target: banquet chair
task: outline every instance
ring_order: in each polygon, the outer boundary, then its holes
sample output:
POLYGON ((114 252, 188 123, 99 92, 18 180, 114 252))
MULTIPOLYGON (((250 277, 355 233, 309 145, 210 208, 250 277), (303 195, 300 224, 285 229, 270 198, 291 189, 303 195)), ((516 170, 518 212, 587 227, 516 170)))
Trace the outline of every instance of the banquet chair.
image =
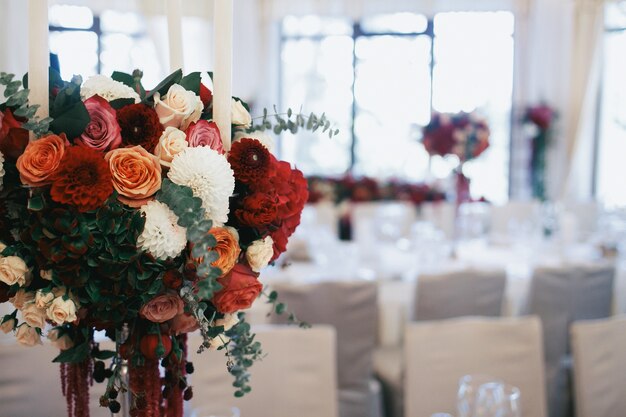
POLYGON ((510 239, 512 233, 516 233, 520 231, 514 229, 528 227, 532 228, 540 219, 540 203, 536 201, 511 201, 506 204, 501 206, 493 206, 491 210, 491 221, 490 234, 492 239, 497 242, 510 239))
MULTIPOLYGON (((278 292, 280 300, 288 305, 289 310, 293 311, 299 319, 314 325, 325 324, 334 326, 337 330, 337 361, 340 417, 356 417, 379 416, 381 412, 381 399, 380 386, 373 378, 373 353, 376 345, 378 312, 377 299, 377 285, 372 282, 351 281, 353 282, 324 282, 303 285, 280 283, 271 286, 278 292)), ((275 323, 284 323, 286 319, 282 316, 273 316, 271 320, 275 323)))
POLYGON ((445 233, 446 237, 449 239, 453 239, 455 234, 456 210, 456 204, 443 201, 438 201, 436 202, 426 202, 422 204, 421 211, 421 216, 422 220, 429 222, 445 233))
POLYGON ((622 316, 617 318, 604 319, 589 321, 581 321, 573 323, 571 330, 571 339, 573 358, 573 370, 575 393, 576 417, 618 417, 626 415, 626 396, 623 391, 626 384, 626 317, 622 316))
POLYGON ((460 377, 470 374, 488 375, 520 388, 522 416, 546 417, 541 325, 537 317, 519 318, 463 318, 426 322, 412 323, 407 326, 405 336, 405 357, 406 369, 405 392, 405 417, 427 417, 436 412, 456 414, 457 391, 460 377))
POLYGON ((485 270, 470 269, 439 274, 420 275, 417 281, 414 309, 414 320, 435 320, 466 316, 501 316, 506 282, 506 272, 502 270, 485 270))
MULTIPOLYGON (((19 345, 16 341, 3 338, 0 344, 0 417, 36 417, 67 416, 67 405, 61 389, 61 383, 59 365, 51 361, 59 354, 59 350, 47 343, 42 346, 26 347, 19 345)), ((90 407, 92 416, 111 416, 107 409, 99 410, 92 405, 90 407)), ((94 384, 90 389, 92 399, 100 395, 99 389, 105 390, 103 385, 94 384)))
POLYGON ((552 417, 570 416, 572 406, 569 374, 570 362, 569 328, 572 322, 579 320, 598 319, 611 316, 611 309, 615 268, 610 265, 598 264, 600 265, 573 265, 557 268, 539 268, 535 270, 531 283, 526 312, 541 317, 543 327, 549 409, 552 417))
POLYGON ((198 354, 196 349, 203 341, 198 333, 191 334, 188 339, 188 356, 194 365, 195 371, 188 377, 195 395, 186 409, 185 416, 204 417, 209 416, 226 407, 238 407, 242 416, 265 417, 338 417, 336 382, 335 330, 328 326, 316 326, 310 329, 302 329, 295 326, 280 326, 264 325, 253 328, 257 340, 261 342, 263 352, 266 356, 250 368, 252 391, 241 398, 234 398, 233 377, 226 372, 226 358, 223 351, 208 351, 198 354))

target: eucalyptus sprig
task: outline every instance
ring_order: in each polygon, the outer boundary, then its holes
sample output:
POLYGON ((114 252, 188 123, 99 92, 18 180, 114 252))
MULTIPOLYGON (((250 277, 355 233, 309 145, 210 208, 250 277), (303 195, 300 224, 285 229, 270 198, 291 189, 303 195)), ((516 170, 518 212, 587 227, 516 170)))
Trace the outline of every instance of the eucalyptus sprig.
POLYGON ((236 378, 232 385, 238 389, 234 392, 235 397, 241 397, 250 392, 251 388, 249 384, 250 376, 248 369, 253 365, 255 361, 262 359, 263 355, 260 342, 255 341, 255 334, 251 332, 250 324, 245 321, 245 313, 241 312, 238 314, 239 322, 224 334, 231 339, 226 348, 229 361, 228 371, 236 378))
POLYGON ((33 131, 36 136, 40 136, 48 132, 50 124, 53 119, 49 117, 41 119, 36 113, 40 105, 29 105, 28 97, 31 90, 22 88, 22 82, 18 80, 14 80, 15 75, 4 72, 0 72, 0 85, 4 86, 4 97, 7 98, 5 105, 14 109, 13 112, 15 116, 26 118, 28 120, 21 126, 25 129, 33 131))
POLYGON ((267 108, 264 108, 262 116, 253 119, 253 123, 247 132, 271 130, 276 134, 287 132, 295 134, 301 129, 303 129, 314 132, 321 128, 323 133, 327 133, 329 138, 331 138, 339 133, 338 129, 333 127, 331 122, 323 112, 320 117, 312 112, 308 116, 301 111, 295 112, 290 108, 285 112, 280 113, 274 105, 274 114, 268 114, 267 108), (254 120, 261 120, 255 124, 254 120))
POLYGON ((272 310, 266 314, 268 318, 271 314, 282 315, 287 314, 287 319, 289 324, 297 325, 301 328, 309 328, 312 326, 310 324, 299 319, 297 317, 295 314, 287 309, 287 304, 279 301, 277 291, 272 291, 268 294, 265 290, 260 295, 267 297, 267 304, 272 304, 272 310))

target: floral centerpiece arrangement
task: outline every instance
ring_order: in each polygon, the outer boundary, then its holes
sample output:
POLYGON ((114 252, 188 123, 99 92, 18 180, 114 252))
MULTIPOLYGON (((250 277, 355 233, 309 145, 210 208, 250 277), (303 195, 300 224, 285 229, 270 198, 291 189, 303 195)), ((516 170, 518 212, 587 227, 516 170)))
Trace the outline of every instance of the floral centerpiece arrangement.
POLYGON ((552 127, 556 118, 556 111, 551 107, 545 104, 539 104, 539 105, 528 107, 525 112, 523 120, 528 128, 531 139, 530 179, 533 196, 543 202, 546 198, 545 182, 546 168, 546 153, 552 137, 552 127))
POLYGON ((469 185, 469 179, 462 174, 462 167, 464 163, 480 156, 489 146, 490 129, 485 121, 473 113, 444 114, 435 112, 431 115, 431 119, 428 125, 424 126, 422 133, 422 142, 427 152, 432 156, 436 155, 443 156, 453 155, 458 158, 459 164, 456 170, 457 178, 457 203, 470 200, 469 185))
MULTIPOLYGON (((141 72, 90 77, 83 83, 79 76, 66 83, 52 70, 50 82, 50 118, 40 120, 35 116, 36 106, 28 105, 28 90, 10 74, 0 73, 6 101, 0 107, 0 303, 12 303, 14 312, 0 318, 2 331, 15 334, 18 342, 27 346, 41 345, 44 336, 61 350, 55 361, 61 363, 62 388, 67 400, 69 416, 88 416, 89 380, 107 381, 99 402, 115 413, 120 411, 123 394, 128 400, 130 416, 182 416, 182 401, 193 396, 185 378, 194 368, 186 359, 186 333, 199 329, 205 342, 197 349, 222 349, 239 397, 250 391, 247 369, 262 352, 241 312, 250 307, 264 290, 258 273, 285 251, 287 241, 299 223, 302 210, 308 197, 307 182, 300 171, 271 155, 271 139, 262 130, 319 129, 333 133, 326 118, 299 114, 277 115, 271 121, 266 112, 255 125, 244 102, 232 99, 232 147, 227 151, 217 125, 212 122, 212 92, 202 84, 200 72, 184 76, 179 69, 148 93, 141 84, 141 72), (93 336, 99 329, 116 342, 116 351, 101 350, 93 336), (166 369, 162 379, 159 366, 166 369)), ((282 314, 286 309, 274 292, 266 294, 276 313, 282 314)))

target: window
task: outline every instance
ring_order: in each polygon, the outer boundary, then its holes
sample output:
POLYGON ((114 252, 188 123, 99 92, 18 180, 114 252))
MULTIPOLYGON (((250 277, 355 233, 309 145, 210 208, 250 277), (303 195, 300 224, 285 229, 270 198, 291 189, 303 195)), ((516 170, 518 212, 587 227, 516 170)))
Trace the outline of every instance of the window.
POLYGON ((482 195, 495 202, 506 200, 508 192, 508 168, 513 67, 513 14, 506 12, 439 13, 431 19, 419 14, 401 13, 368 17, 358 22, 342 19, 308 16, 299 18, 289 17, 283 20, 281 43, 281 106, 297 109, 304 102, 307 111, 326 111, 338 125, 342 133, 331 140, 317 135, 300 136, 297 141, 288 135, 282 139, 283 157, 293 161, 307 174, 332 176, 349 172, 383 179, 392 177, 413 180, 426 180, 433 177, 445 178, 453 167, 446 161, 438 157, 430 159, 419 142, 421 127, 428 123, 432 110, 444 112, 477 111, 488 119, 491 130, 491 147, 478 161, 466 164, 466 173, 473 179, 472 190, 475 196, 482 195))
POLYGON ((50 8, 49 16, 50 28, 50 50, 59 56, 60 69, 63 78, 69 80, 75 73, 86 77, 99 73, 110 74, 114 71, 124 71, 130 73, 136 68, 142 68, 144 72, 144 85, 156 85, 163 76, 154 43, 146 34, 145 22, 138 13, 107 10, 100 15, 95 15, 88 7, 68 5, 55 5, 50 8))
POLYGON ((626 189, 622 181, 626 176, 626 167, 623 162, 623 158, 626 153, 626 83, 624 83, 624 74, 626 74, 626 2, 607 4, 606 15, 606 29, 604 37, 604 58, 602 80, 602 89, 600 103, 599 132, 596 169, 596 192, 598 199, 608 207, 626 206, 626 189))

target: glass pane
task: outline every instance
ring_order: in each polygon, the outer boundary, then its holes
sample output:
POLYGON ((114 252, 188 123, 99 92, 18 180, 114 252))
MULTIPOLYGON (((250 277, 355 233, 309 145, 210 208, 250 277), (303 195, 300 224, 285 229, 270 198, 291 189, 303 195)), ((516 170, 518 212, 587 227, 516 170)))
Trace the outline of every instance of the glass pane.
POLYGON ((290 106, 295 111, 302 107, 304 113, 315 112, 319 114, 325 111, 340 130, 340 134, 332 139, 320 133, 299 132, 297 138, 289 134, 283 135, 281 149, 283 158, 293 162, 307 175, 340 175, 348 169, 350 162, 350 135, 352 100, 351 88, 353 79, 352 62, 353 41, 349 36, 329 36, 320 41, 307 39, 284 41, 282 53, 282 102, 283 110, 290 106))
POLYGON ((144 72, 144 76, 142 80, 143 85, 148 89, 155 86, 162 79, 163 75, 154 44, 151 39, 145 36, 139 37, 132 37, 125 34, 117 33, 117 34, 102 35, 102 51, 101 55, 102 65, 102 73, 108 75, 115 71, 120 71, 131 73, 135 69, 140 69, 144 72))
POLYGON ((605 49, 602 102, 602 113, 600 121, 600 137, 597 170, 597 191, 599 199, 606 205, 610 207, 621 206, 626 206, 626 187, 624 187, 624 179, 626 175, 626 166, 623 161, 626 154, 626 85, 623 81, 626 70, 626 61, 623 56, 626 49, 626 32, 615 32, 605 34, 605 49))
POLYGON ((428 19, 423 15, 411 13, 397 13, 393 14, 378 15, 366 18, 361 22, 361 26, 364 32, 369 33, 386 33, 390 32, 403 33, 420 33, 426 31, 428 23, 428 19))
POLYGON ((469 112, 476 111, 487 119, 491 132, 489 149, 479 158, 466 164, 464 172, 472 179, 472 197, 484 197, 493 202, 498 203, 506 201, 508 194, 508 177, 513 69, 513 38, 514 18, 511 12, 454 12, 436 14, 434 21, 435 40, 434 51, 435 63, 433 77, 433 107, 435 111, 456 113, 462 111, 469 112))
POLYGON ((380 178, 396 177, 423 180, 428 173, 428 157, 422 146, 418 141, 419 126, 427 123, 430 116, 430 52, 431 42, 429 36, 402 37, 386 36, 360 37, 356 44, 357 64, 357 77, 355 87, 355 93, 357 104, 357 114, 355 125, 357 163, 355 167, 355 173, 380 178))
POLYGON ((93 24, 93 12, 87 7, 67 5, 52 5, 49 10, 49 23, 54 26, 64 27, 68 28, 87 29, 91 28, 93 24))
POLYGON ((611 28, 626 28, 626 2, 621 2, 611 3, 607 3, 606 8, 605 19, 606 27, 610 29, 611 28))
POLYGON ((69 81, 74 74, 79 74, 86 78, 97 73, 97 37, 94 32, 72 31, 55 31, 50 33, 50 50, 58 55, 61 73, 62 77, 69 81))
POLYGON ((348 19, 336 18, 330 18, 310 15, 302 17, 288 16, 283 20, 282 30, 284 35, 289 36, 307 36, 330 35, 352 35, 352 25, 348 19))
POLYGON ((111 10, 106 10, 101 15, 101 26, 103 32, 119 32, 132 34, 135 33, 140 33, 145 31, 145 27, 143 19, 137 13, 129 12, 123 12, 111 10))

